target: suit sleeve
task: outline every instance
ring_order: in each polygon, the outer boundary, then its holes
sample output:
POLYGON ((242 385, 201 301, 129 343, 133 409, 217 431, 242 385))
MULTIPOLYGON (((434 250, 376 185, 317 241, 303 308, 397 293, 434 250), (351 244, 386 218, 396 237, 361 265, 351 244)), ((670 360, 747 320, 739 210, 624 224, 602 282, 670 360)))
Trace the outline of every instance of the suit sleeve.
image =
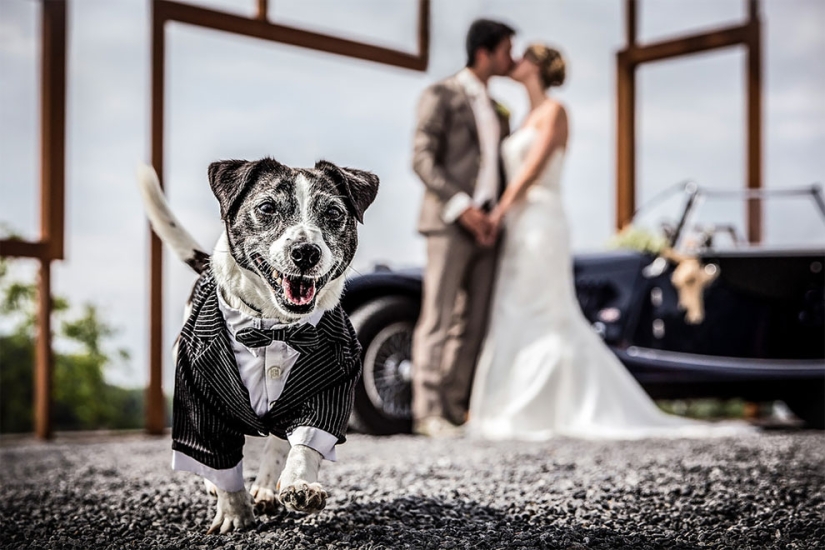
POLYGON ((460 187, 446 175, 443 165, 443 156, 446 145, 447 129, 450 115, 446 88, 440 84, 426 88, 419 101, 414 139, 413 168, 427 188, 438 196, 445 204, 455 195, 461 191, 460 187))

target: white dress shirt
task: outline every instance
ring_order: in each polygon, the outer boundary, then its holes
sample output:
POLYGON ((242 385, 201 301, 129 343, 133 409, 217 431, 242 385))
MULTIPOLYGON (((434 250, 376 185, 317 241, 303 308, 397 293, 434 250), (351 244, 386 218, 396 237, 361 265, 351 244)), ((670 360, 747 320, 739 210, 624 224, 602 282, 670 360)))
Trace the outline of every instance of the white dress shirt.
POLYGON ((442 219, 447 223, 452 223, 468 208, 473 205, 479 207, 487 202, 494 203, 497 199, 499 184, 499 164, 500 124, 494 109, 492 101, 487 92, 487 88, 469 68, 465 68, 457 74, 456 78, 470 99, 471 106, 477 127, 480 146, 480 165, 472 199, 467 193, 459 192, 449 200, 442 211, 442 219))
MULTIPOLYGON (((301 354, 283 341, 274 341, 264 348, 248 348, 236 340, 235 333, 246 328, 268 329, 285 327, 276 320, 252 317, 228 305, 218 291, 218 302, 229 332, 232 349, 238 365, 240 376, 249 393, 251 406, 258 416, 263 417, 282 394, 291 369, 301 354)), ((195 473, 209 480, 223 490, 232 492, 244 489, 242 460, 232 468, 220 470, 209 467, 178 451, 173 451, 172 469, 195 473)), ((299 427, 286 437, 291 446, 299 444, 307 446, 317 451, 327 460, 335 461, 337 437, 325 431, 311 427, 299 427)), ((317 325, 324 313, 320 309, 302 321, 317 325)))

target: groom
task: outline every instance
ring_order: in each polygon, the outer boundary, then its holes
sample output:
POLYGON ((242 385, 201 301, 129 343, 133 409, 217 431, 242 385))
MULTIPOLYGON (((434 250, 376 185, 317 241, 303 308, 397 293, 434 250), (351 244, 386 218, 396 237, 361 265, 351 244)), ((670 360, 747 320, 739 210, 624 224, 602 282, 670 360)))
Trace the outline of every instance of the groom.
POLYGON ((511 38, 516 32, 504 23, 488 20, 477 20, 470 27, 466 40, 467 66, 457 74, 427 88, 420 97, 414 143, 413 168, 426 187, 417 230, 426 237, 427 263, 424 275, 421 313, 413 341, 413 431, 421 435, 438 436, 457 433, 459 425, 465 422, 473 373, 485 331, 496 262, 496 230, 487 215, 501 193, 504 183, 499 151, 501 140, 510 133, 506 110, 491 100, 487 92, 488 78, 507 74, 512 67, 511 38))

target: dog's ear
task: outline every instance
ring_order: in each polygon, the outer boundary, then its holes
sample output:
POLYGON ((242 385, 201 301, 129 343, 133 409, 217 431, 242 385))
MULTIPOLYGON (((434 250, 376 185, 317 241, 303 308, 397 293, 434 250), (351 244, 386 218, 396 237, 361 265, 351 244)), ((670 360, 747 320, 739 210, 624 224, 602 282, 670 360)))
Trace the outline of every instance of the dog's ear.
POLYGON ((363 224, 363 214, 376 198, 379 185, 379 179, 375 174, 363 170, 341 167, 324 160, 319 160, 314 169, 319 170, 331 178, 341 190, 346 198, 352 213, 359 222, 363 224))
POLYGON ((251 178, 256 162, 240 160, 226 160, 211 163, 208 168, 208 175, 210 186, 220 205, 221 218, 227 222, 237 209, 237 205, 246 188, 251 184, 251 178))

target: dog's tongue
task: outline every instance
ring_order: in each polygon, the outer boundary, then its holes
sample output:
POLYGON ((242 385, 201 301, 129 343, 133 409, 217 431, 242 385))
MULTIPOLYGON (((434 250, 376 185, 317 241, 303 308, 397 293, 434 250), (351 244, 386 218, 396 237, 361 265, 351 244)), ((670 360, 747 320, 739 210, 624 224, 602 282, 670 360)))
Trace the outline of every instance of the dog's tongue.
POLYGON ((289 278, 284 275, 282 285, 287 299, 295 305, 304 305, 310 303, 314 296, 316 290, 314 281, 309 279, 299 278, 289 278))

